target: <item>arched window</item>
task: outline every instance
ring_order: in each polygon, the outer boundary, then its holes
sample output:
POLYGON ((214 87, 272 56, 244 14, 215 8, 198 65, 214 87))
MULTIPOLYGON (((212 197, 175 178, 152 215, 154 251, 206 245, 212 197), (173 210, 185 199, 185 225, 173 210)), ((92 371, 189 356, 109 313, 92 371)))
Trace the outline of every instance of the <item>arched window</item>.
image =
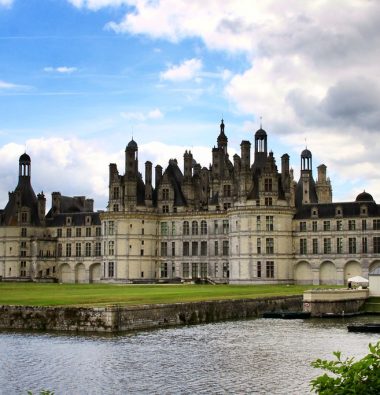
POLYGON ((201 235, 206 235, 207 233, 207 222, 204 220, 202 220, 201 223, 201 235))
POLYGON ((198 235, 198 222, 196 221, 192 221, 192 235, 198 235))
POLYGON ((183 235, 189 235, 189 223, 188 221, 184 221, 183 224, 183 235))

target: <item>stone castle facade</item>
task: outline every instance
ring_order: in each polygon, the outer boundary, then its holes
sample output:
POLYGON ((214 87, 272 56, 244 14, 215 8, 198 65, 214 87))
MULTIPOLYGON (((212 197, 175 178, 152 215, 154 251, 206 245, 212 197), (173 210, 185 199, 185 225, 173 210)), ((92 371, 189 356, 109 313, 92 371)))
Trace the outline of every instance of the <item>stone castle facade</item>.
POLYGON ((325 164, 319 166, 316 181, 313 176, 312 153, 306 148, 301 154, 301 169, 299 178, 296 182, 286 153, 281 158, 281 168, 278 169, 273 153, 268 151, 268 134, 261 128, 255 133, 252 149, 250 141, 242 141, 240 156, 235 153, 231 162, 228 152, 228 140, 222 120, 216 146, 212 150, 212 165, 202 168, 194 159, 190 151, 184 152, 184 166, 181 170, 176 159, 171 159, 165 170, 158 164, 155 168, 155 181, 153 186, 153 165, 148 160, 145 164, 145 180, 139 172, 138 145, 134 140, 130 141, 125 150, 125 168, 121 175, 115 163, 109 165, 109 199, 107 211, 94 213, 93 201, 82 196, 66 197, 57 192, 52 193, 52 206, 46 215, 46 200, 43 193, 35 195, 31 183, 31 159, 26 153, 21 156, 19 162, 19 181, 6 206, 0 213, 0 275, 3 280, 31 280, 47 281, 55 279, 61 282, 117 282, 130 283, 203 280, 236 284, 271 283, 342 284, 353 275, 366 275, 380 267, 380 208, 369 193, 363 192, 353 202, 333 203, 331 182, 327 177, 325 164))

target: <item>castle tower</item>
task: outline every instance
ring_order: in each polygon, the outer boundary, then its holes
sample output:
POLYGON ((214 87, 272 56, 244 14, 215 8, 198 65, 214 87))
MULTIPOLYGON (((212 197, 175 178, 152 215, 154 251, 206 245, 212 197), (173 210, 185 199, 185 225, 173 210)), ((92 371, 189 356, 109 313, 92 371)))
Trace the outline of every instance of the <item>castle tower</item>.
POLYGON ((316 184, 316 189, 319 203, 331 203, 332 201, 332 191, 330 179, 326 177, 326 173, 327 167, 323 164, 322 164, 317 168, 318 170, 318 178, 316 184))
POLYGON ((254 167, 256 168, 260 168, 264 166, 266 161, 267 155, 267 133, 261 128, 255 132, 255 150, 254 167))
POLYGON ((220 133, 217 139, 217 144, 218 148, 222 150, 224 154, 227 154, 227 147, 228 139, 225 134, 224 131, 225 127, 223 118, 221 121, 220 128, 220 133))
POLYGON ((136 142, 132 139, 128 144, 125 151, 125 172, 127 179, 134 179, 137 177, 138 171, 138 147, 136 142))
POLYGON ((193 157, 192 153, 191 152, 186 150, 184 154, 184 176, 185 180, 187 180, 191 179, 192 175, 193 157))
POLYGON ((125 205, 127 210, 130 211, 134 210, 137 202, 137 186, 138 164, 138 147, 136 142, 132 139, 128 144, 125 151, 125 164, 126 168, 125 175, 126 180, 125 185, 125 205))
POLYGON ((306 148, 301 152, 301 176, 297 186, 296 199, 296 205, 299 206, 303 204, 317 203, 318 201, 315 184, 312 174, 312 155, 311 151, 306 148))

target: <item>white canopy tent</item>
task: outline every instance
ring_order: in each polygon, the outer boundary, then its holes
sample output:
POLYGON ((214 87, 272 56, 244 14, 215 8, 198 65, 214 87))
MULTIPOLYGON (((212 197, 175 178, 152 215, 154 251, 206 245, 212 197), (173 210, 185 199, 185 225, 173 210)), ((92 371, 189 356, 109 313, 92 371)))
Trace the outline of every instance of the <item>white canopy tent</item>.
POLYGON ((359 284, 368 284, 369 280, 361 276, 353 276, 355 277, 348 278, 348 280, 347 281, 352 283, 359 284))

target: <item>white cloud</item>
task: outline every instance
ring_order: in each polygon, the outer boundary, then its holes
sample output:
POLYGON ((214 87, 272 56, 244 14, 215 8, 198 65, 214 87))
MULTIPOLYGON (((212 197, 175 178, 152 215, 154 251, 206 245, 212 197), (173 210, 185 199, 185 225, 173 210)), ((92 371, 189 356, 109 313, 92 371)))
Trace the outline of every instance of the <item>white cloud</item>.
POLYGON ((13 0, 0 0, 0 6, 9 7, 13 4, 13 0))
POLYGON ((131 3, 131 1, 123 0, 68 0, 72 5, 78 8, 88 8, 88 9, 96 11, 104 7, 117 7, 126 4, 131 3))
MULTIPOLYGON (((276 134, 294 153, 294 146, 302 148, 305 136, 315 158, 314 165, 320 159, 341 175, 338 182, 350 184, 351 173, 373 188, 380 183, 380 177, 374 168, 380 168, 379 147, 375 143, 380 132, 380 76, 378 69, 380 58, 380 1, 348 0, 344 2, 323 0, 311 2, 295 0, 281 1, 224 0, 222 7, 220 0, 167 0, 163 1, 131 0, 125 3, 131 7, 121 20, 110 21, 106 27, 120 34, 145 35, 153 39, 168 40, 175 43, 188 38, 198 38, 209 51, 222 51, 230 55, 243 55, 245 68, 231 69, 231 74, 226 74, 224 94, 238 112, 254 118, 257 126, 259 116, 263 116, 263 126, 269 131, 269 138, 273 141, 276 134)), ((161 79, 174 81, 206 77, 201 68, 192 73, 181 65, 173 66, 161 74, 161 79)), ((380 188, 376 187, 375 193, 380 197, 380 188)))
POLYGON ((169 66, 169 68, 165 71, 160 74, 160 78, 163 80, 173 81, 174 82, 191 80, 197 77, 203 66, 201 59, 191 58, 193 59, 184 60, 181 64, 169 66))
POLYGON ((70 67, 64 66, 54 67, 48 66, 50 67, 45 67, 44 70, 46 72, 53 72, 65 74, 70 74, 78 70, 77 69, 76 67, 70 67))
POLYGON ((157 108, 146 112, 140 112, 142 111, 134 112, 123 112, 122 111, 121 116, 125 119, 133 121, 138 121, 142 122, 151 119, 159 119, 164 117, 164 115, 161 111, 161 110, 157 108))

